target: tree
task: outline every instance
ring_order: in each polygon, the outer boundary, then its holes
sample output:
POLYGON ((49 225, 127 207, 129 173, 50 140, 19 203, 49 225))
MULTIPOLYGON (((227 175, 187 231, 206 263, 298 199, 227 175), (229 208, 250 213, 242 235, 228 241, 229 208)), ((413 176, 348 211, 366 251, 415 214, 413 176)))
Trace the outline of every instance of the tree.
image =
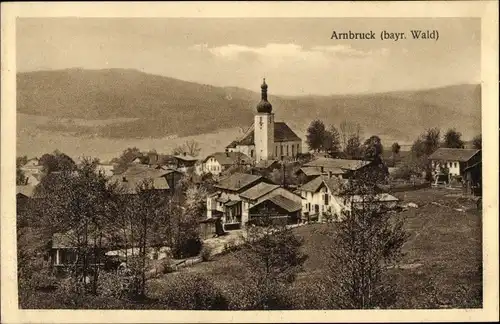
POLYGON ((367 139, 364 143, 363 147, 364 157, 367 160, 376 161, 376 163, 380 163, 381 161, 380 155, 382 154, 383 150, 383 146, 381 142, 381 139, 377 136, 371 136, 371 137, 367 139))
POLYGON ((358 123, 354 123, 346 121, 343 121, 340 125, 340 136, 342 143, 342 147, 344 151, 345 152, 348 145, 349 138, 358 137, 359 140, 359 138, 361 135, 361 127, 358 123))
POLYGON ((391 147, 392 156, 393 164, 395 163, 395 157, 399 154, 401 147, 398 142, 394 142, 391 147))
POLYGON ((16 160, 16 185, 25 185, 27 179, 24 172, 21 168, 23 166, 27 163, 27 156, 23 156, 21 157, 17 157, 16 160))
POLYGON ((295 172, 300 168, 300 163, 292 163, 282 162, 282 167, 278 169, 275 169, 267 175, 267 178, 273 182, 273 183, 278 184, 285 186, 292 185, 296 185, 300 182, 295 172))
POLYGON ((437 128, 432 128, 421 134, 413 144, 411 149, 413 153, 417 157, 428 156, 432 154, 439 147, 440 143, 440 130, 437 128))
POLYGON ((148 250, 153 246, 162 244, 162 235, 160 235, 160 227, 165 226, 166 206, 167 201, 161 193, 155 189, 152 179, 145 179, 137 185, 137 194, 130 198, 130 205, 133 216, 131 225, 133 236, 132 246, 137 246, 139 249, 139 254, 136 258, 132 258, 130 263, 135 283, 134 288, 134 295, 137 297, 144 297, 146 286, 146 275, 149 265, 148 250))
POLYGON ((342 189, 345 203, 350 207, 350 211, 344 211, 336 224, 327 230, 333 237, 335 249, 327 248, 324 254, 328 261, 328 274, 325 275, 327 288, 331 290, 330 303, 334 308, 361 309, 390 306, 395 299, 391 299, 397 292, 391 284, 389 268, 395 265, 402 255, 401 248, 408 238, 408 234, 404 229, 404 220, 391 213, 378 200, 377 185, 368 171, 362 175, 350 180, 342 189), (356 201, 352 197, 357 197, 356 201))
POLYGON ((464 148, 464 143, 461 139, 462 134, 454 129, 450 129, 445 133, 444 137, 444 141, 443 146, 447 148, 464 148))
POLYGON ((472 144, 475 149, 482 149, 482 135, 480 134, 478 135, 476 135, 473 139, 472 144))
POLYGON ((44 228, 51 232, 51 235, 57 233, 64 236, 76 253, 76 259, 72 270, 74 282, 77 286, 77 293, 89 290, 87 283, 90 283, 90 291, 97 295, 102 252, 110 232, 115 230, 108 227, 118 215, 114 197, 114 187, 108 185, 106 177, 101 173, 97 171, 98 160, 84 159, 81 165, 73 171, 65 170, 59 173, 52 173, 45 176, 35 190, 35 195, 44 197, 43 216, 41 221, 44 228), (78 286, 83 283, 83 287, 78 286))
POLYGON ((325 126, 323 122, 319 120, 313 120, 307 130, 306 139, 309 149, 317 152, 321 150, 323 147, 326 135, 326 131, 325 126))
POLYGON ((326 130, 325 139, 323 145, 323 149, 327 152, 332 156, 337 156, 340 151, 341 151, 340 134, 336 127, 333 125, 331 125, 329 130, 327 132, 326 130))
POLYGON ((303 241, 294 234, 292 229, 288 228, 282 219, 273 219, 270 214, 265 214, 258 219, 253 221, 253 225, 248 228, 247 241, 242 250, 243 258, 249 269, 251 269, 247 277, 248 287, 254 288, 248 293, 253 295, 254 304, 249 308, 256 309, 277 309, 290 308, 290 302, 286 296, 289 286, 295 281, 297 274, 301 271, 307 256, 301 252, 301 248, 303 241))
POLYGON ((347 144, 347 145, 344 150, 344 153, 350 158, 356 159, 360 157, 361 153, 361 145, 359 137, 360 136, 354 135, 348 139, 347 144))
POLYGON ((175 155, 181 155, 185 154, 194 157, 198 156, 201 150, 199 143, 193 140, 189 140, 185 142, 185 143, 174 148, 172 154, 175 155))
POLYGON ((47 174, 54 172, 68 171, 72 171, 76 170, 76 164, 70 157, 65 154, 57 150, 50 154, 45 154, 40 158, 39 163, 43 166, 43 171, 47 174))

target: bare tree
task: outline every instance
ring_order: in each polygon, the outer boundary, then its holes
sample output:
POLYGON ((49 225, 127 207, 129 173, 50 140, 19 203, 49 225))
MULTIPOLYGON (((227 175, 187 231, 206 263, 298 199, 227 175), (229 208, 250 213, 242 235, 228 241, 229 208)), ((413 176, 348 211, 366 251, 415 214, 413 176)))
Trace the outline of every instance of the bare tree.
POLYGON ((201 150, 201 148, 199 145, 199 143, 193 140, 189 140, 185 142, 185 143, 174 148, 173 153, 175 155, 180 155, 185 154, 194 157, 198 156, 201 150))
POLYGON ((287 292, 290 284, 293 283, 297 275, 302 269, 303 264, 308 257, 301 252, 301 248, 303 241, 294 234, 292 229, 286 226, 286 220, 282 218, 273 218, 273 215, 266 213, 251 222, 252 225, 247 229, 247 242, 243 248, 243 256, 245 261, 251 270, 248 276, 248 287, 252 287, 250 293, 254 294, 253 299, 255 304, 250 308, 257 309, 284 309, 292 307, 287 297, 287 292))
POLYGON ((404 221, 389 211, 379 199, 376 184, 370 174, 366 172, 349 181, 342 189, 342 196, 347 209, 342 214, 338 223, 328 229, 335 242, 325 250, 325 256, 328 260, 329 270, 326 276, 326 286, 331 289, 330 300, 331 308, 362 309, 380 307, 386 307, 393 303, 397 291, 390 283, 389 268, 395 265, 402 255, 401 248, 408 239, 408 235, 404 229, 404 221))
POLYGON ((473 139, 472 143, 474 148, 477 149, 481 149, 482 147, 482 135, 480 134, 478 135, 476 135, 473 139))

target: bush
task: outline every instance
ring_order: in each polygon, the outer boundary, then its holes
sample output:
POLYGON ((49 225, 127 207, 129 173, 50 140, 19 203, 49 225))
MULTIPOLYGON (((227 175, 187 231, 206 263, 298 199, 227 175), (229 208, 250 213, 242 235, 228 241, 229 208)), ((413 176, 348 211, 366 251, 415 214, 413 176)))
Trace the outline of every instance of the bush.
POLYGON ((169 309, 188 310, 223 310, 228 309, 229 305, 228 301, 219 289, 208 279, 198 274, 191 274, 184 273, 176 275, 175 280, 171 281, 165 290, 165 294, 161 299, 161 303, 169 309))
POLYGON ((201 256, 204 262, 205 261, 209 261, 213 260, 214 254, 214 248, 211 246, 205 244, 202 249, 201 252, 201 256))
POLYGON ((174 246, 172 253, 174 257, 178 259, 187 258, 199 255, 203 244, 202 240, 198 237, 192 238, 182 239, 178 240, 174 246))

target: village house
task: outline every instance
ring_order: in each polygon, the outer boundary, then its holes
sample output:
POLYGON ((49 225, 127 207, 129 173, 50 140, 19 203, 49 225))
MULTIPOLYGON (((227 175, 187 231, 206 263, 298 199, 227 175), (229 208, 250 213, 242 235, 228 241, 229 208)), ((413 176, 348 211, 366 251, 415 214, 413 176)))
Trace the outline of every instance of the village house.
POLYGON ((480 161, 468 166, 464 169, 463 174, 463 185, 464 193, 468 195, 481 196, 482 194, 482 162, 480 161))
POLYGON ((280 169, 281 167, 281 165, 279 161, 275 159, 271 159, 269 160, 262 160, 256 163, 254 167, 255 170, 259 172, 272 172, 273 170, 280 169))
POLYGON ((262 160, 277 159, 284 157, 295 157, 302 152, 302 141, 290 127, 285 122, 275 122, 274 113, 272 113, 272 107, 267 98, 267 92, 268 86, 264 80, 261 89, 261 100, 257 106, 257 112, 254 118, 254 122, 242 139, 231 142, 226 148, 229 152, 239 152, 248 156, 258 162, 262 160))
POLYGON ((437 175, 441 173, 441 168, 447 169, 451 177, 461 178, 465 169, 481 161, 481 150, 473 149, 440 148, 429 156, 434 175, 437 175))
POLYGON ((215 186, 218 191, 207 197, 207 219, 221 217, 225 229, 242 228, 253 218, 262 216, 264 213, 269 214, 274 217, 288 217, 292 222, 300 218, 301 203, 302 199, 300 196, 287 190, 280 186, 272 183, 261 176, 241 173, 236 173, 219 181, 215 186))
POLYGON ((233 166, 251 166, 253 163, 252 159, 246 155, 240 152, 220 152, 214 153, 206 157, 203 162, 203 173, 210 173, 215 176, 219 175, 230 167, 233 166))
POLYGON ((122 173, 112 176, 109 181, 118 183, 123 190, 123 194, 136 194, 138 186, 142 184, 146 181, 150 180, 155 190, 172 191, 177 187, 177 183, 184 175, 184 174, 176 170, 153 169, 143 165, 133 165, 122 173))
POLYGON ((26 174, 41 174, 43 171, 43 167, 44 166, 40 165, 39 160, 38 158, 34 158, 30 159, 22 166, 19 168, 26 174))
MULTIPOLYGON (((329 174, 328 176, 321 175, 301 186, 298 190, 303 198, 302 203, 302 210, 303 218, 307 220, 317 220, 321 222, 325 220, 326 216, 331 216, 335 219, 339 219, 344 211, 350 211, 357 203, 361 203, 363 198, 356 195, 350 195, 348 196, 343 193, 343 188, 349 181, 329 174)), ((394 208, 398 202, 397 198, 386 193, 377 193, 375 197, 371 202, 384 205, 388 208, 394 208)))
POLYGON ((175 161, 175 169, 181 172, 186 173, 189 169, 193 168, 193 171, 198 159, 196 158, 191 156, 184 153, 182 154, 173 156, 173 160, 175 161))
POLYGON ((114 165, 110 164, 106 164, 102 163, 104 164, 99 164, 96 169, 107 177, 110 177, 114 175, 114 169, 115 169, 114 165))
POLYGON ((373 165, 371 161, 355 160, 341 159, 324 157, 320 157, 310 162, 304 164, 300 169, 296 171, 296 174, 299 178, 299 183, 305 183, 310 181, 321 175, 332 175, 339 178, 347 179, 351 178, 354 172, 367 168, 373 165))

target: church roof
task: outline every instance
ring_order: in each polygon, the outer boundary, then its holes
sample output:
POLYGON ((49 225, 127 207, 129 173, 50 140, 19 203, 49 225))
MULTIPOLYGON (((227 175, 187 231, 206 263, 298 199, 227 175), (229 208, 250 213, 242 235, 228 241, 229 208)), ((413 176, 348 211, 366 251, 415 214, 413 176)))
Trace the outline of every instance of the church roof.
MULTIPOLYGON (((282 122, 275 122, 274 129, 274 142, 281 142, 298 141, 302 141, 296 134, 286 123, 282 122)), ((239 141, 237 145, 255 145, 254 138, 254 130, 250 131, 243 139, 239 141)), ((232 144, 234 145, 234 143, 230 143, 232 144)))

